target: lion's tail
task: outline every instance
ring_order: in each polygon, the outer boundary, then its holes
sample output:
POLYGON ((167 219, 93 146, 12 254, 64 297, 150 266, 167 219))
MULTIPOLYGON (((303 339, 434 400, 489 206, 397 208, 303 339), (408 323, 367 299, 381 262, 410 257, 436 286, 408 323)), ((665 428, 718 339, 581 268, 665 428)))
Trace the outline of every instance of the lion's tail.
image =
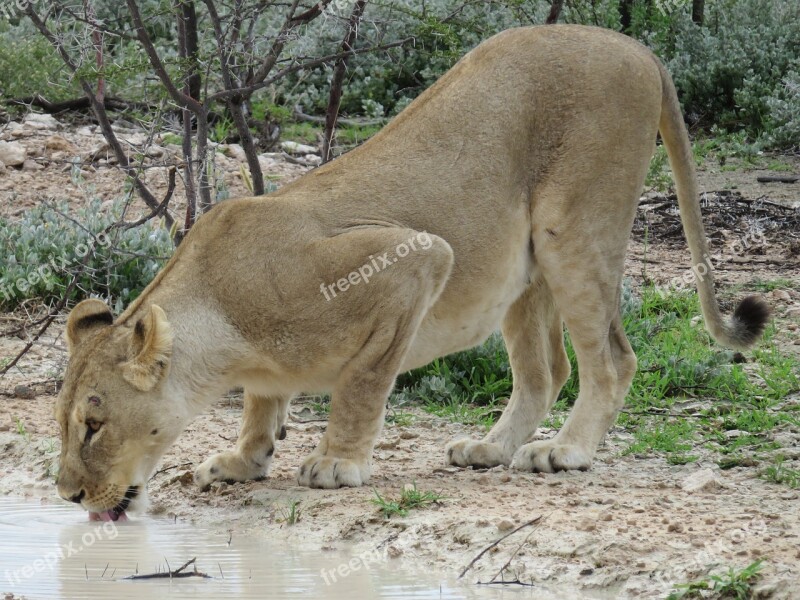
POLYGON ((715 293, 709 253, 701 216, 693 154, 674 85, 669 74, 660 62, 656 61, 660 70, 662 83, 662 102, 659 128, 675 178, 678 200, 683 227, 691 254, 697 288, 706 325, 713 338, 724 346, 735 349, 745 349, 753 345, 761 336, 769 317, 769 306, 757 296, 748 296, 739 303, 731 317, 725 317, 721 314, 715 293))

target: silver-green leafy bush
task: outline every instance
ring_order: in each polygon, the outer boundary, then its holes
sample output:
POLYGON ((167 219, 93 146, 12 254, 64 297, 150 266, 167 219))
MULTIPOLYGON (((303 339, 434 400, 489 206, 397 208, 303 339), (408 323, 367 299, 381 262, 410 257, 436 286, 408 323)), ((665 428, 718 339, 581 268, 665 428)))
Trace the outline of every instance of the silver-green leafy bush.
POLYGON ((121 200, 106 208, 95 198, 82 208, 71 210, 65 202, 56 206, 43 204, 25 212, 18 221, 0 217, 0 309, 9 310, 25 300, 34 299, 50 303, 60 300, 74 276, 78 273, 78 278, 68 300, 75 301, 94 295, 103 297, 118 310, 136 297, 155 275, 174 248, 167 230, 155 221, 132 229, 115 228, 102 235, 108 227, 119 220, 123 205, 121 200))

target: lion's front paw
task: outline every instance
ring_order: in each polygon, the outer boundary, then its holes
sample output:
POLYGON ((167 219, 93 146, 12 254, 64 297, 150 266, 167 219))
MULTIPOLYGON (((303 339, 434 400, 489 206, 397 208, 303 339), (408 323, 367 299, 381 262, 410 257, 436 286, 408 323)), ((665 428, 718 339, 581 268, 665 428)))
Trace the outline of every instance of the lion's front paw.
POLYGON ((342 487, 359 487, 368 482, 371 472, 370 462, 316 454, 307 458, 298 471, 298 483, 304 487, 335 489, 342 487))
POLYGON ((447 457, 448 463, 454 465, 462 467, 489 468, 500 465, 508 465, 512 459, 503 449, 500 445, 491 442, 477 441, 469 439, 461 439, 450 443, 447 448, 447 457))
POLYGON ((267 475, 271 461, 272 453, 266 454, 259 460, 248 460, 235 451, 228 451, 211 457, 202 463, 196 470, 194 474, 194 481, 203 490, 207 489, 213 481, 224 481, 230 483, 261 479, 267 475))
POLYGON ((515 453, 512 463, 512 468, 523 471, 551 473, 559 471, 572 470, 588 470, 592 462, 592 455, 580 446, 569 444, 560 444, 552 440, 528 443, 524 445, 515 453))

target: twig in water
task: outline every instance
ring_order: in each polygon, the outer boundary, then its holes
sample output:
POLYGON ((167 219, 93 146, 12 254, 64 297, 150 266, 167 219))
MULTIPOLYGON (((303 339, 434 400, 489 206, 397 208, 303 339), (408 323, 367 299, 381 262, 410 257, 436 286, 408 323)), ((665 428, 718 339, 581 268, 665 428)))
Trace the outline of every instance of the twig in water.
MULTIPOLYGON (((124 579, 133 580, 167 578, 171 579, 176 578, 197 577, 206 578, 210 578, 212 577, 202 572, 197 571, 196 564, 196 557, 188 561, 184 565, 173 571, 168 569, 167 571, 140 575, 136 574, 127 577, 124 579), (189 565, 194 565, 194 571, 184 571, 189 565)), ((138 564, 137 566, 137 572, 138 574, 138 564)))

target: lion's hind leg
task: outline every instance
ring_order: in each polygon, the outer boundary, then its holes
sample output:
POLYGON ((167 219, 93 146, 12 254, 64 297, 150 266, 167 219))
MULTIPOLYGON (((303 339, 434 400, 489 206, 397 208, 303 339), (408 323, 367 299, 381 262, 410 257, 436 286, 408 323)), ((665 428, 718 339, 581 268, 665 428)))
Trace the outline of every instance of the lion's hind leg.
POLYGON ((283 439, 285 435, 285 424, 291 397, 287 395, 263 396, 245 390, 244 401, 243 421, 236 448, 211 457, 201 464, 195 472, 194 477, 195 483, 203 489, 207 488, 214 481, 238 482, 264 478, 268 473, 274 452, 276 439, 283 439))
POLYGON ((525 444, 514 455, 512 467, 522 470, 545 472, 589 468, 598 447, 622 407, 636 368, 636 358, 622 328, 620 309, 621 281, 626 239, 610 241, 606 252, 599 251, 576 238, 562 241, 557 249, 545 248, 539 261, 570 335, 577 359, 579 378, 579 395, 565 424, 553 439, 525 444))
POLYGON ((562 323, 548 286, 542 277, 535 277, 525 292, 510 308, 503 322, 502 331, 508 352, 513 375, 513 389, 509 403, 499 420, 482 441, 463 439, 452 442, 447 449, 448 463, 464 467, 491 467, 501 464, 509 465, 517 449, 531 437, 542 419, 549 410, 570 373, 570 367, 564 348, 562 323))

